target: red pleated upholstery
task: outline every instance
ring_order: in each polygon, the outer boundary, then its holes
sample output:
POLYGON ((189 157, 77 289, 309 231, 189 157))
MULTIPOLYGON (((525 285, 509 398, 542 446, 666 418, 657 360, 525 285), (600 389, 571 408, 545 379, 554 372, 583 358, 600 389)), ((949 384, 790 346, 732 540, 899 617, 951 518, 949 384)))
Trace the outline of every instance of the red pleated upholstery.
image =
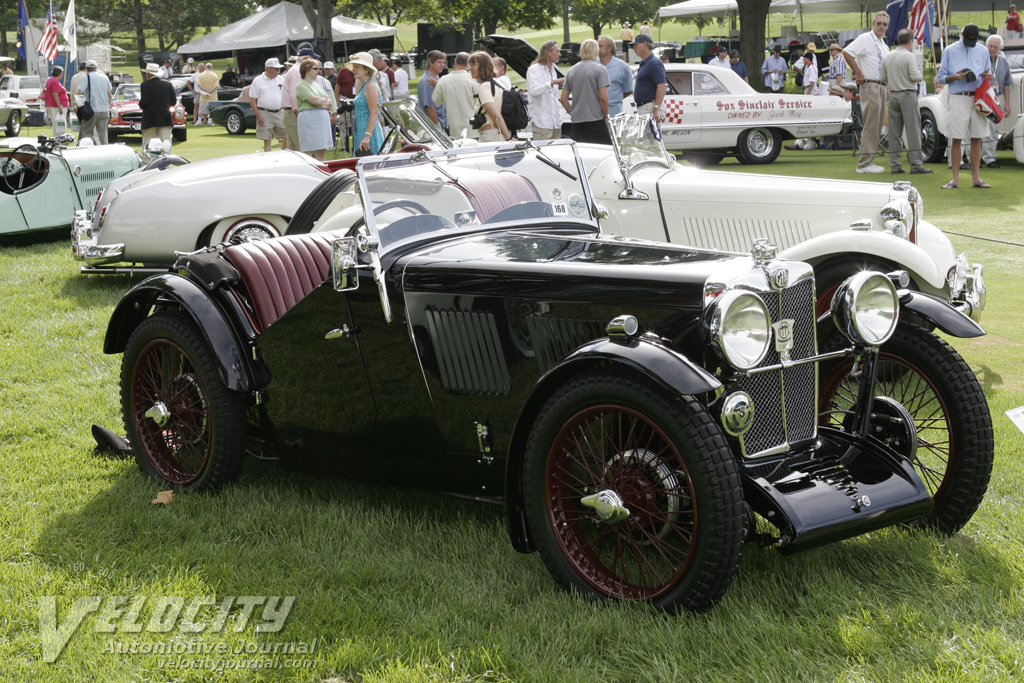
POLYGON ((257 332, 261 332, 327 279, 330 273, 331 243, 334 235, 315 233, 249 242, 225 248, 224 257, 241 273, 242 283, 237 289, 248 301, 252 308, 257 332))
POLYGON ((533 183, 526 177, 510 172, 477 174, 464 174, 459 178, 460 184, 472 193, 468 198, 477 214, 477 219, 482 223, 504 208, 523 202, 540 201, 541 197, 533 183))

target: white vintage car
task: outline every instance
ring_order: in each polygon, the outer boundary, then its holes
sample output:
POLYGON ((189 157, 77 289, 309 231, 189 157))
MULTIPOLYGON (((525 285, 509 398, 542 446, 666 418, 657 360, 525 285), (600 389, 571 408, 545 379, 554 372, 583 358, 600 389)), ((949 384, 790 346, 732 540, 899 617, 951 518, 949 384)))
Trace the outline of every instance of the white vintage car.
POLYGON ((25 102, 31 109, 44 110, 44 103, 42 95, 42 78, 37 75, 28 76, 27 75, 10 75, 0 76, 0 98, 12 97, 25 102))
MULTIPOLYGON (((1008 94, 1010 109, 998 126, 1002 138, 1000 146, 1008 146, 1012 144, 1017 161, 1024 162, 1024 121, 1021 117, 1024 107, 1021 83, 1024 78, 1024 39, 1004 40, 1004 54, 1011 67, 1012 85, 1008 94)), ((944 89, 940 93, 926 96, 919 100, 922 132, 922 152, 926 163, 939 163, 945 158, 948 144, 948 90, 944 89)))
MULTIPOLYGON (((730 69, 721 69, 694 63, 666 63, 667 93, 662 104, 664 119, 661 125, 667 150, 684 152, 684 158, 694 164, 703 166, 716 164, 727 155, 734 155, 743 164, 765 164, 773 162, 779 155, 784 140, 839 134, 852 123, 850 104, 835 96, 809 96, 789 94, 769 94, 757 92, 730 69)), ((508 67, 524 77, 529 64, 536 58, 537 50, 523 38, 490 34, 478 42, 506 60, 508 67)), ((623 113, 636 113, 636 106, 631 96, 623 100, 623 113)), ((571 125, 566 114, 562 126, 571 125)))
MULTIPOLYGON (((683 152, 686 159, 701 165, 717 164, 726 154, 734 154, 740 163, 765 164, 773 162, 779 155, 784 140, 840 134, 852 122, 850 105, 840 97, 759 93, 730 69, 713 68, 703 64, 671 63, 665 65, 668 88, 662 106, 663 121, 661 127, 666 149, 683 152)), ((631 96, 624 100, 624 111, 633 113, 637 110, 631 96)))
POLYGON ((20 134, 22 123, 26 117, 28 112, 28 106, 22 101, 16 98, 10 97, 2 97, 0 100, 0 127, 3 127, 6 137, 16 137, 20 134))

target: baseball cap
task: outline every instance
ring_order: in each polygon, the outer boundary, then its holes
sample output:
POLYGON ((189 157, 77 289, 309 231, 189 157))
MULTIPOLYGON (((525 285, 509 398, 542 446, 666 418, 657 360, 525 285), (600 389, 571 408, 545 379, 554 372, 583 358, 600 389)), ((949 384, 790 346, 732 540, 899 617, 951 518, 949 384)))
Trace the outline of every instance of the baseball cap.
POLYGON ((271 68, 280 69, 282 65, 276 57, 273 57, 266 60, 265 64, 265 68, 271 68))
POLYGON ((310 48, 304 47, 299 50, 298 55, 300 57, 312 57, 318 60, 320 59, 320 55, 316 53, 310 48))
POLYGON ((716 53, 720 53, 719 54, 723 52, 727 53, 729 52, 728 48, 727 48, 723 46, 719 46, 716 51, 716 53))
POLYGON ((328 61, 323 63, 323 65, 322 65, 324 69, 330 69, 334 70, 336 68, 334 63, 330 61, 328 61))
POLYGON ((377 49, 372 49, 367 52, 374 59, 379 59, 383 58, 383 53, 377 49))
POLYGON ((633 43, 634 45, 638 43, 643 42, 653 45, 653 41, 650 35, 644 34, 640 34, 634 39, 633 43))
POLYGON ((85 64, 89 68, 97 68, 97 62, 92 59, 88 59, 85 64))
POLYGON ((735 49, 734 49, 729 52, 730 57, 734 57, 737 58, 741 55, 740 54, 739 50, 735 49))
POLYGON ((965 46, 972 47, 976 44, 979 36, 979 30, 978 26, 972 23, 970 23, 965 25, 962 31, 962 38, 965 46))

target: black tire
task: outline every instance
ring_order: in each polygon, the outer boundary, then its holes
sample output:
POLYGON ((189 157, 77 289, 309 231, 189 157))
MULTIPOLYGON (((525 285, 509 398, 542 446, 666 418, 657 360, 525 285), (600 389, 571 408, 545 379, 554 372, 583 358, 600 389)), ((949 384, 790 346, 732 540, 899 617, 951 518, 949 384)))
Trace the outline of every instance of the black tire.
POLYGON ((932 112, 922 109, 921 115, 922 155, 924 163, 941 163, 944 157, 947 145, 947 140, 938 130, 937 122, 932 112))
POLYGON ((742 491, 737 466, 717 425, 694 398, 674 396, 628 371, 603 369, 576 376, 555 392, 542 408, 526 445, 523 480, 525 512, 539 551, 549 571, 560 585, 594 599, 644 599, 663 611, 707 611, 719 601, 732 581, 740 560, 745 531, 742 491), (579 499, 600 492, 615 491, 630 514, 628 518, 611 524, 598 521, 597 513, 579 499))
POLYGON ((684 152, 681 157, 693 166, 700 167, 705 167, 718 165, 725 157, 725 152, 684 152))
POLYGON ((10 114, 6 126, 5 133, 7 137, 17 137, 20 132, 22 124, 22 114, 20 110, 13 110, 10 114))
POLYGON ((232 135, 238 135, 243 134, 246 130, 246 124, 244 116, 240 111, 232 110, 227 113, 224 120, 227 132, 232 135))
POLYGON ((737 146, 737 155, 743 162, 753 165, 768 164, 776 160, 780 153, 782 146, 782 137, 778 130, 767 128, 755 128, 743 132, 740 136, 737 146))
POLYGON ((119 133, 115 130, 108 129, 107 133, 108 143, 114 143, 118 138, 119 133))
MULTIPOLYGON (((983 499, 990 478, 994 452, 992 424, 986 398, 973 372, 957 352, 938 336, 919 327, 903 323, 881 349, 876 396, 886 396, 902 404, 915 420, 919 443, 912 464, 936 502, 933 512, 913 524, 949 534, 955 533, 969 521, 983 499)), ((857 391, 857 379, 850 376, 854 360, 844 359, 821 368, 822 383, 819 398, 819 424, 841 428, 857 391)))
POLYGON ((317 222, 323 217, 324 213, 339 194, 348 189, 356 182, 357 176, 355 172, 347 170, 342 170, 332 175, 326 179, 312 191, 300 205, 289 223, 285 235, 309 233, 317 222))
POLYGON ((180 142, 182 143, 187 141, 187 127, 183 127, 181 128, 174 128, 172 131, 172 139, 176 142, 180 142))
POLYGON ((246 444, 246 403, 244 395, 228 389, 220 378, 214 356, 194 321, 184 312, 155 314, 141 323, 130 338, 123 356, 121 375, 121 405, 127 436, 140 469, 160 484, 182 490, 197 491, 217 489, 238 478, 246 444), (166 423, 159 425, 145 413, 161 403, 169 412, 166 423))

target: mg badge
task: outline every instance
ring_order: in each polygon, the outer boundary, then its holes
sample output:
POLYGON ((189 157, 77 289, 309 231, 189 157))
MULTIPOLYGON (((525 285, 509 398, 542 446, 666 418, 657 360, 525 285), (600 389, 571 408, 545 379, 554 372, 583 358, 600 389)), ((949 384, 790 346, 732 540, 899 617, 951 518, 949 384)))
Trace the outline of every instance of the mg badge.
POLYGON ((794 345, 794 329, 795 321, 792 319, 782 319, 772 325, 775 335, 775 348, 781 360, 785 362, 790 360, 789 353, 792 349, 794 345))
POLYGON ((776 290, 783 290, 789 285, 789 271, 785 268, 777 268, 770 271, 769 276, 771 287, 776 290))

